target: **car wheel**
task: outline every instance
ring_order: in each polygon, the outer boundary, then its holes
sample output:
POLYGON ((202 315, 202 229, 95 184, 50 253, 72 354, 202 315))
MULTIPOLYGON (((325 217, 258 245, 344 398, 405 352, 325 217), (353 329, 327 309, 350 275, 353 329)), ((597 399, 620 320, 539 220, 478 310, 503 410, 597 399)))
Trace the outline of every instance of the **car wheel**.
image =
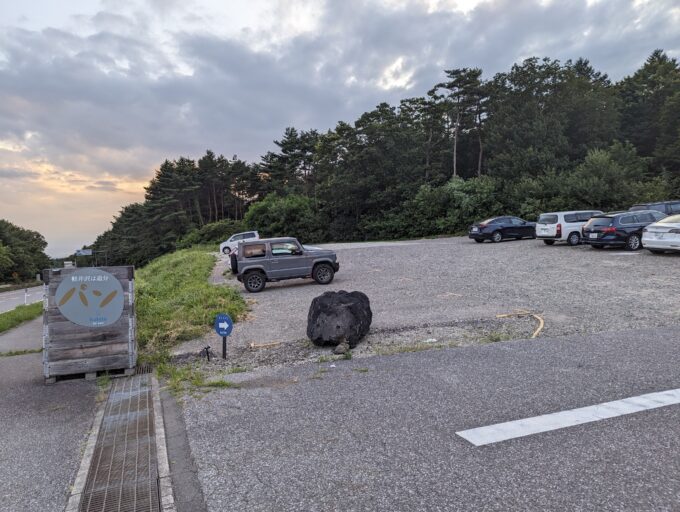
POLYGON ((551 246, 554 245, 555 241, 553 240, 543 240, 544 244, 551 246))
POLYGON ((491 238, 492 242, 497 243, 502 241, 502 233, 499 231, 494 231, 491 238))
POLYGON ((231 253, 231 249, 229 247, 225 247, 222 252, 226 255, 230 255, 231 253))
POLYGON ((313 270, 312 275, 313 279, 319 284, 325 285, 331 283, 334 277, 334 270, 329 264, 325 263, 320 263, 315 266, 313 270))
POLYGON ((479 243, 483 243, 483 240, 481 239, 475 239, 474 238, 475 242, 479 243))
POLYGON ((635 234, 631 234, 628 238, 626 242, 626 247, 625 245, 626 250, 633 251, 639 250, 642 246, 641 240, 639 235, 635 234))
POLYGON ((253 271, 246 274, 243 280, 245 289, 252 293, 256 293, 262 291, 265 287, 266 283, 266 279, 265 275, 261 272, 257 271, 253 271))
POLYGON ((237 259, 236 254, 232 253, 231 255, 230 253, 230 265, 232 274, 236 275, 238 272, 238 263, 237 259))
POLYGON ((569 236, 567 240, 568 245, 573 246, 579 245, 580 241, 580 235, 576 232, 572 232, 569 236))

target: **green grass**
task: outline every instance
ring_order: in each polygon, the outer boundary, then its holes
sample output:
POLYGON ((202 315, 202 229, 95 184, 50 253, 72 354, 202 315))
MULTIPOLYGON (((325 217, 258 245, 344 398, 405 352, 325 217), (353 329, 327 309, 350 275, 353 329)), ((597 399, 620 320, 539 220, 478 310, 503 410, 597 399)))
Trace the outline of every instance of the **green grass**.
POLYGON ((360 373, 366 373, 370 370, 369 369, 365 367, 360 367, 362 368, 354 368, 353 371, 360 373))
POLYGON ((204 384, 203 387, 214 388, 237 388, 240 386, 239 385, 233 382, 224 380, 220 380, 216 381, 211 381, 204 384))
POLYGON ((228 369, 226 372, 228 374, 244 373, 249 371, 248 368, 236 366, 228 369))
POLYGON ((493 331, 478 340, 482 343, 495 343, 508 340, 512 338, 511 334, 495 331, 493 331))
POLYGON ((137 297, 136 302, 138 329, 138 341, 148 360, 158 363, 162 362, 168 349, 179 342, 196 338, 209 331, 217 313, 226 312, 235 320, 246 311, 246 304, 237 290, 231 287, 210 285, 208 280, 215 262, 215 257, 206 252, 204 248, 192 248, 178 251, 158 258, 136 272, 137 297))
POLYGON ((176 395, 182 394, 183 392, 198 389, 233 388, 241 387, 236 383, 225 380, 207 381, 205 373, 195 365, 174 365, 171 363, 165 362, 158 365, 157 369, 159 376, 165 379, 170 390, 176 395))
POLYGON ((4 285, 0 285, 0 293, 29 288, 32 288, 43 285, 43 283, 39 281, 31 281, 29 282, 16 284, 4 285))
POLYGON ((8 330, 28 321, 38 317, 42 314, 43 308, 43 302, 38 302, 27 306, 22 305, 17 307, 13 310, 6 312, 0 314, 0 333, 8 330))
POLYGON ((37 348, 39 349, 29 349, 12 351, 4 352, 0 352, 0 357, 9 357, 29 354, 38 353, 42 352, 42 348, 37 348))

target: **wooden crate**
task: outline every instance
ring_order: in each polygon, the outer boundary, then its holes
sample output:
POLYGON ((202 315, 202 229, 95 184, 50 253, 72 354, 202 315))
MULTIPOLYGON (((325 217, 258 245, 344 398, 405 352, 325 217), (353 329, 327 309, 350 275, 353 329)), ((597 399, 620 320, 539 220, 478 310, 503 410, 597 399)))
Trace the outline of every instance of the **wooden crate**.
POLYGON ((118 267, 98 267, 94 269, 109 273, 120 282, 124 294, 122 314, 113 324, 102 326, 83 326, 67 319, 60 310, 56 302, 56 292, 62 281, 69 279, 76 273, 88 269, 76 268, 52 269, 44 271, 43 355, 44 376, 47 383, 55 383, 56 377, 77 374, 85 374, 86 378, 95 378, 97 372, 108 370, 123 370, 134 371, 137 357, 135 308, 134 303, 134 269, 131 265, 118 267))

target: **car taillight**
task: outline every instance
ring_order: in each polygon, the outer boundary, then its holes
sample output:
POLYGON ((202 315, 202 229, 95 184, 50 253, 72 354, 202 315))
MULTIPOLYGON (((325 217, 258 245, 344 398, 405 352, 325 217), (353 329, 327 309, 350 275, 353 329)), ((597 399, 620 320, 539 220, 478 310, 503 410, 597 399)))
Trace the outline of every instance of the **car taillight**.
POLYGON ((479 227, 482 228, 486 228, 487 226, 487 224, 479 224, 479 227))
POLYGON ((604 233, 614 233, 616 232, 616 228, 614 227, 606 227, 602 229, 603 234, 604 233))
POLYGON ((556 232, 556 236, 561 237, 562 231, 562 227, 560 223, 557 224, 556 232))

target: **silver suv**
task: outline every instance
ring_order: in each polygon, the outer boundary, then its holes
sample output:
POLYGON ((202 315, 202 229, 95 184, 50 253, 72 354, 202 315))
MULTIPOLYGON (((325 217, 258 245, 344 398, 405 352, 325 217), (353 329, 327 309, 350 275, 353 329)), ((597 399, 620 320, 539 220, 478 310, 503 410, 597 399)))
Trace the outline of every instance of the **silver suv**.
POLYGON ((318 284, 328 284, 332 282, 334 275, 339 269, 336 255, 333 251, 301 245, 296 238, 272 238, 253 241, 243 241, 238 246, 238 251, 231 254, 231 269, 239 281, 243 283, 246 290, 255 293, 263 290, 267 282, 276 282, 281 280, 299 278, 313 278, 318 284))

